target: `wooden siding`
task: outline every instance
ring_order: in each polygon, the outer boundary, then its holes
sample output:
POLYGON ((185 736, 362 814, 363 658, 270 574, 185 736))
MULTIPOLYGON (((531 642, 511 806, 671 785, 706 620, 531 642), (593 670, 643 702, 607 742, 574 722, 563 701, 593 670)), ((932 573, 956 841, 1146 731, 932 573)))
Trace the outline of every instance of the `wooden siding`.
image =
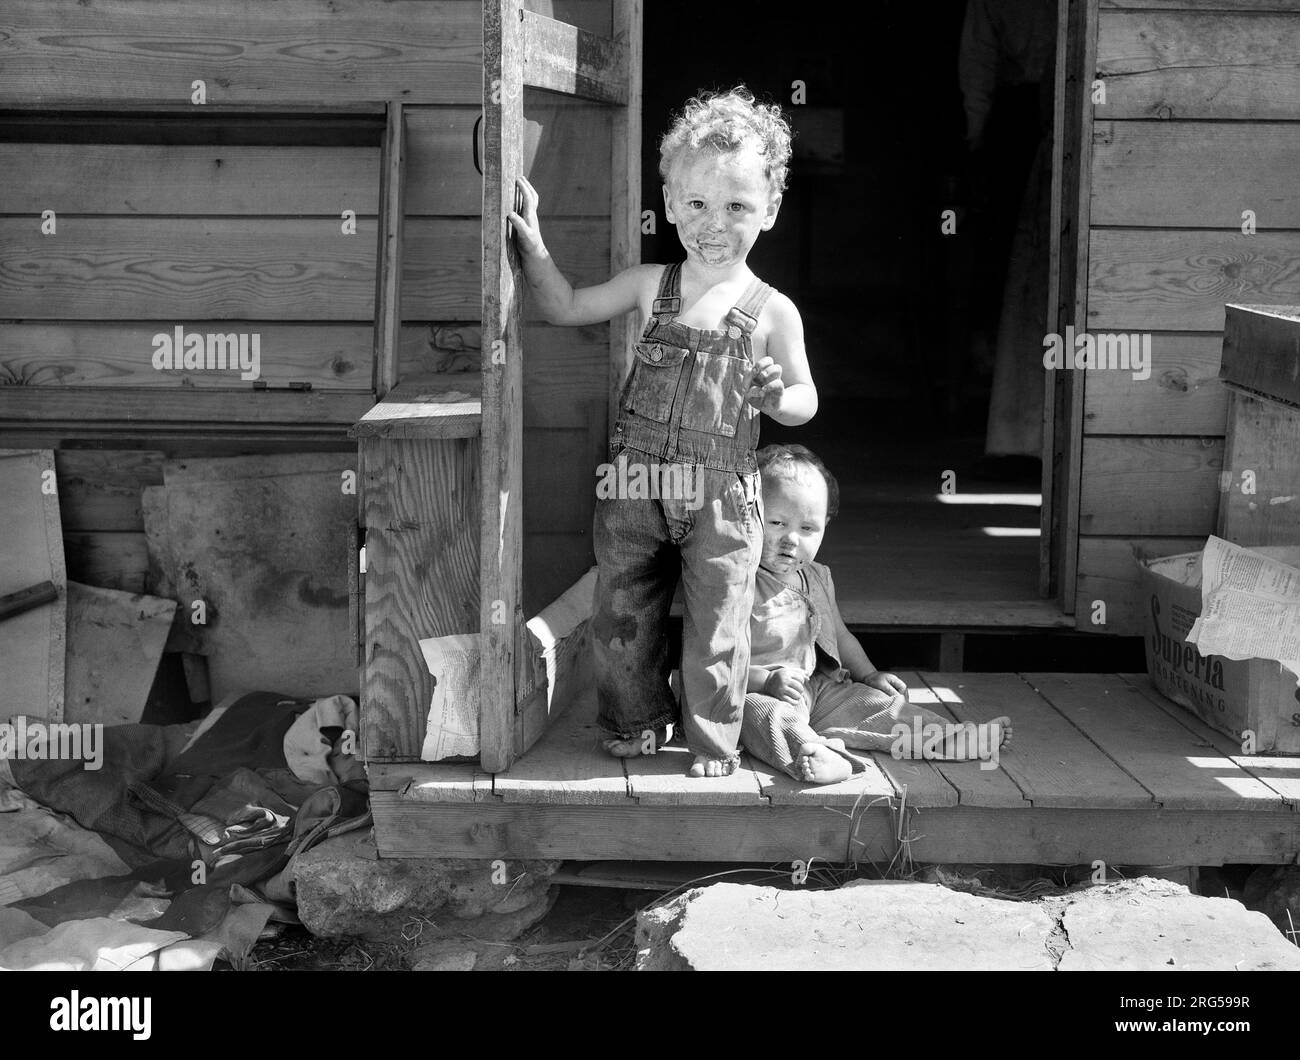
POLYGON ((1132 545, 1160 555, 1195 548, 1215 529, 1228 397, 1218 377, 1225 303, 1300 304, 1300 104, 1300 4, 1290 0, 1253 0, 1249 3, 1100 0, 1096 73, 1106 84, 1107 102, 1094 108, 1092 147, 1086 326, 1091 333, 1150 333, 1152 364, 1144 380, 1125 370, 1089 369, 1085 383, 1076 612, 1078 629, 1099 630, 1091 621, 1095 600, 1107 603, 1107 633, 1141 634, 1144 622, 1136 601, 1132 545), (1253 210, 1257 232, 1248 236, 1242 231, 1243 211, 1253 210))

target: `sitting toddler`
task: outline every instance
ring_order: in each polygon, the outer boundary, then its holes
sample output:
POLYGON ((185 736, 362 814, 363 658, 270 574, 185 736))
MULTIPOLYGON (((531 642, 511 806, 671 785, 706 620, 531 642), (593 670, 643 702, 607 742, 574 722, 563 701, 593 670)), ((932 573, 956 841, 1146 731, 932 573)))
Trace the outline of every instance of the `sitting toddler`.
POLYGON ((838 509, 838 486, 833 476, 815 455, 800 445, 768 445, 757 453, 762 482, 764 540, 751 617, 751 654, 742 726, 742 743, 747 751, 799 780, 814 783, 834 783, 866 768, 864 762, 846 749, 889 751, 902 758, 991 758, 1009 741, 1013 729, 1005 716, 978 727, 971 740, 948 718, 908 702, 906 685, 896 676, 876 669, 839 614, 829 569, 814 562, 828 522, 838 509), (921 740, 926 726, 942 726, 944 738, 921 740))

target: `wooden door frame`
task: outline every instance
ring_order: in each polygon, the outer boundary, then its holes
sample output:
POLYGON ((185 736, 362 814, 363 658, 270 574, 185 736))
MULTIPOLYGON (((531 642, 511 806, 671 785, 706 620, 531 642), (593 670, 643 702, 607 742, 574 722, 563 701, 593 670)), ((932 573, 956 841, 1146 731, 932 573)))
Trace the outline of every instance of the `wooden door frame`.
MULTIPOLYGON (((523 172, 523 97, 526 86, 616 106, 611 151, 611 266, 618 271, 639 260, 640 204, 640 97, 642 0, 613 0, 612 38, 604 38, 529 10, 523 0, 485 0, 483 7, 483 245, 480 584, 481 679, 479 689, 480 764, 487 773, 506 770, 568 704, 554 693, 564 675, 550 675, 538 663, 539 647, 523 612, 523 349, 522 302, 525 285, 518 253, 507 232, 507 195, 513 199, 515 178, 523 172)), ((555 659, 569 658, 577 668, 586 664, 588 652, 580 651, 586 620, 563 636, 567 651, 553 644, 547 649, 555 659)), ((620 372, 627 329, 636 325, 625 318, 611 325, 610 375, 620 372)), ((584 577, 555 603, 567 612, 590 595, 590 580, 584 577)))
MULTIPOLYGON (((1058 0, 1050 228, 1048 326, 1060 336, 1070 324, 1086 326, 1093 111, 1091 88, 1096 66, 1098 0, 1058 0)), ((1064 614, 1074 614, 1078 569, 1079 515, 1086 373, 1067 371, 1044 371, 1043 462, 1039 592, 1045 597, 1055 596, 1064 614)))

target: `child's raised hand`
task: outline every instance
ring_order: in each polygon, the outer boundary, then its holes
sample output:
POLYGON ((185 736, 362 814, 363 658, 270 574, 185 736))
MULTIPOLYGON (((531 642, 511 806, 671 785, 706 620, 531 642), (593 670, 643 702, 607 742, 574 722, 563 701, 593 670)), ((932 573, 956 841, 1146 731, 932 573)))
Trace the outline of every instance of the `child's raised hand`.
POLYGON ((772 671, 763 686, 762 693, 776 699, 782 700, 797 706, 803 702, 805 695, 806 678, 794 671, 783 667, 772 671))
POLYGON ((510 211, 507 215, 515 235, 520 252, 529 256, 539 255, 545 250, 541 235, 537 214, 539 198, 537 191, 525 177, 519 176, 516 182, 516 199, 517 210, 510 211))
POLYGON ((762 411, 771 415, 778 411, 786 387, 781 379, 782 369, 771 357, 765 356, 755 363, 747 398, 750 404, 762 411))
POLYGON ((907 686, 896 674, 880 671, 876 671, 865 679, 863 683, 891 695, 907 695, 907 686))

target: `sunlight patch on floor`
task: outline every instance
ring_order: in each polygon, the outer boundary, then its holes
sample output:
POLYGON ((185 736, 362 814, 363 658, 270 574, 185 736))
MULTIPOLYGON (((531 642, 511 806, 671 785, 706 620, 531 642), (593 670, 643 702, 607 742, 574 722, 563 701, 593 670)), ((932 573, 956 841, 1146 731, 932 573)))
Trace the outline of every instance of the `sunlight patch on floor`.
POLYGON ((934 494, 936 500, 944 504, 975 505, 1005 505, 1042 507, 1042 493, 963 493, 943 494, 934 494))

